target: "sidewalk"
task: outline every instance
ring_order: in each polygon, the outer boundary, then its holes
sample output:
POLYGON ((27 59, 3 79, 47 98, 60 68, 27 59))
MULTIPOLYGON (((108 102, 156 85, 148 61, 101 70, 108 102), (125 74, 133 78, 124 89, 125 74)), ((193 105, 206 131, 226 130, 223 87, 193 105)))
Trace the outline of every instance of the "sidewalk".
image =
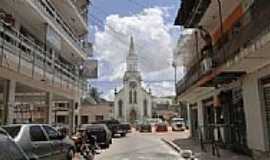
POLYGON ((173 140, 173 144, 174 143, 182 149, 186 150, 191 150, 197 155, 199 156, 197 157, 201 159, 199 160, 253 160, 249 157, 245 156, 234 153, 228 150, 226 150, 220 149, 220 157, 213 156, 212 154, 212 150, 210 146, 206 147, 207 148, 207 152, 205 152, 201 151, 200 144, 199 144, 195 142, 191 139, 175 139, 177 140, 173 140))
MULTIPOLYGON (((213 156, 212 154, 212 150, 210 144, 209 146, 205 146, 207 150, 207 152, 205 152, 201 151, 200 144, 189 138, 186 138, 189 136, 183 136, 185 137, 174 138, 170 137, 166 137, 166 140, 173 142, 175 144, 183 150, 192 150, 193 152, 196 156, 198 158, 201 160, 252 160, 252 158, 232 152, 228 150, 220 149, 220 157, 213 156)), ((188 134, 188 132, 185 133, 188 134)))

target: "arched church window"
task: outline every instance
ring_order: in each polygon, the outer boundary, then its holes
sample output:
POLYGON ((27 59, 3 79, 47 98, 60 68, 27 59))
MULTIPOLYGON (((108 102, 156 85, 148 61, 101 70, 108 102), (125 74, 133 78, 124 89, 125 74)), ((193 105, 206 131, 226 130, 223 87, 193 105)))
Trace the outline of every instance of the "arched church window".
POLYGON ((134 103, 137 104, 137 91, 135 89, 134 94, 134 103))
POLYGON ((119 100, 118 103, 118 113, 119 117, 122 117, 123 115, 123 104, 122 100, 119 100))
POLYGON ((143 103, 143 110, 144 112, 143 114, 146 118, 148 115, 148 111, 147 100, 145 99, 143 103))
POLYGON ((132 104, 132 90, 130 90, 129 93, 129 103, 132 104))

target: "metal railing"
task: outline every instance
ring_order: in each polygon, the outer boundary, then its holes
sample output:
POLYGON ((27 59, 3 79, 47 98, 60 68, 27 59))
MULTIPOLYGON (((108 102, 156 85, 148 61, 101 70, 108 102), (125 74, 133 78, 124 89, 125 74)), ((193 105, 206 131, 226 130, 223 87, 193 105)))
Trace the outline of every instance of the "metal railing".
POLYGON ((20 73, 24 73, 26 76, 30 76, 31 78, 35 78, 38 74, 40 78, 49 78, 52 85, 56 85, 54 84, 58 82, 61 88, 69 89, 74 89, 78 88, 82 90, 86 90, 87 86, 87 82, 79 78, 79 75, 70 71, 69 71, 68 67, 62 67, 66 66, 56 61, 53 62, 49 52, 45 52, 43 48, 17 31, 9 27, 7 27, 0 21, 0 65, 3 67, 7 67, 10 69, 20 73))
POLYGON ((81 43, 79 39, 77 39, 75 35, 72 32, 69 26, 64 22, 62 17, 57 13, 55 8, 54 8, 52 4, 48 4, 48 2, 43 0, 35 0, 33 1, 36 5, 56 26, 60 31, 60 32, 64 34, 67 39, 68 37, 68 39, 80 52, 85 54, 86 55, 87 55, 87 51, 83 48, 81 43))
POLYGON ((88 9, 86 5, 85 8, 81 8, 76 4, 76 0, 71 0, 72 3, 78 11, 80 15, 86 24, 88 24, 88 19, 87 15, 88 13, 88 9))
POLYGON ((232 30, 228 32, 231 35, 225 34, 216 44, 213 48, 213 54, 209 56, 207 54, 203 56, 195 62, 193 66, 191 66, 186 74, 177 84, 177 94, 181 94, 187 90, 187 89, 193 85, 200 79, 207 74, 217 67, 218 67, 224 64, 229 60, 233 58, 240 53, 241 49, 247 48, 248 47, 258 40, 261 36, 270 32, 270 18, 269 20, 270 14, 269 10, 270 8, 270 2, 268 1, 259 0, 254 2, 254 4, 245 14, 235 25, 240 24, 239 28, 232 28, 232 30), (202 63, 206 58, 210 58, 213 64, 212 68, 208 71, 204 71, 202 67, 202 63))

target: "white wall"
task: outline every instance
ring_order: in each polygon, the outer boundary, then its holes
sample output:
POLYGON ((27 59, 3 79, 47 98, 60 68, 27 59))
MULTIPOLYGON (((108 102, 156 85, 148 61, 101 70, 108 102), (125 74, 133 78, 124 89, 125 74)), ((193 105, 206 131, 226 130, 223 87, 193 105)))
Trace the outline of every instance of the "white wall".
POLYGON ((261 90, 259 84, 259 79, 260 79, 267 75, 270 75, 270 68, 269 66, 263 69, 247 75, 243 80, 243 92, 244 106, 247 125, 247 135, 248 145, 250 149, 265 151, 267 147, 266 144, 266 136, 265 132, 266 132, 264 125, 263 104, 263 100, 261 96, 261 90))

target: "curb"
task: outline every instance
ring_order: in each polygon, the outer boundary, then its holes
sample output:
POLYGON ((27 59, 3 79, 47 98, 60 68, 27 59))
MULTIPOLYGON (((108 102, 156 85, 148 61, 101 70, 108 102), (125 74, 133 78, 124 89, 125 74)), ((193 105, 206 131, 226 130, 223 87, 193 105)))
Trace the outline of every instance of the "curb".
POLYGON ((162 141, 168 145, 172 148, 178 153, 181 153, 181 148, 179 147, 174 143, 170 141, 165 139, 166 138, 161 138, 161 142, 162 141))

